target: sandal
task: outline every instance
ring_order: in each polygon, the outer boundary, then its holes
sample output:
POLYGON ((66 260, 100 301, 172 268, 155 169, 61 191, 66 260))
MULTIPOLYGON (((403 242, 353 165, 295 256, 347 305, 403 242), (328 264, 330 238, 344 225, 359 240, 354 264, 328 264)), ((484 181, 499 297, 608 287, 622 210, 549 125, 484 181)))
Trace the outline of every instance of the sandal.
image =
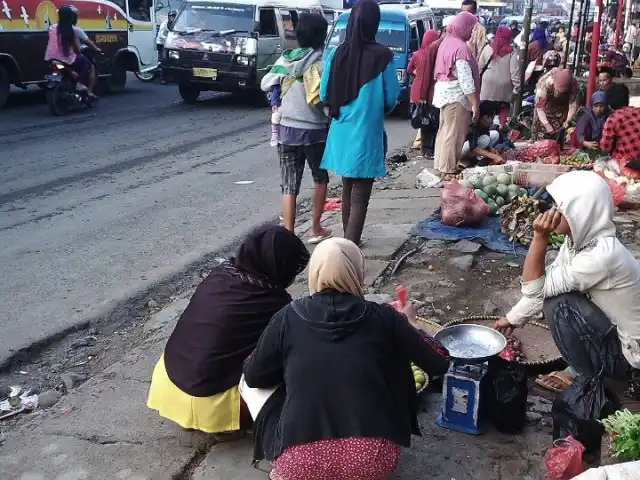
POLYGON ((311 245, 316 245, 322 242, 323 241, 328 239, 332 237, 332 231, 328 230, 326 235, 319 235, 313 236, 307 240, 307 243, 311 245))
POLYGON ((545 375, 540 375, 535 381, 536 384, 547 390, 551 391, 555 393, 561 393, 567 388, 573 384, 573 379, 563 371, 555 371, 545 375), (564 385, 564 388, 559 388, 552 385, 548 383, 547 379, 553 379, 564 385))

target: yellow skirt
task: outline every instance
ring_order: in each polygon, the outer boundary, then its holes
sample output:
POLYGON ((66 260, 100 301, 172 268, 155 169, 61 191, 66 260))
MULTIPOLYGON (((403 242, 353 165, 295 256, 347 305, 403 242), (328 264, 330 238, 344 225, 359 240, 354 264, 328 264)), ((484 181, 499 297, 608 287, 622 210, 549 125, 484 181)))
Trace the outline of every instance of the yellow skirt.
POLYGON ((186 429, 194 429, 209 433, 217 433, 235 431, 240 430, 240 395, 237 385, 226 391, 209 397, 197 397, 191 396, 179 389, 169 378, 165 367, 164 356, 162 356, 154 368, 147 404, 149 408, 157 410, 161 416, 174 422, 186 429))

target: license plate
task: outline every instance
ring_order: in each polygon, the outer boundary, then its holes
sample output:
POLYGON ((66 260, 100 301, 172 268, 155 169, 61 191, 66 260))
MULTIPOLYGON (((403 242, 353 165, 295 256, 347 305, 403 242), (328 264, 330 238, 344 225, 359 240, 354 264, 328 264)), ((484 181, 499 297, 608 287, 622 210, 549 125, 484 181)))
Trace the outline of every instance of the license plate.
POLYGON ((52 74, 54 75, 45 75, 45 80, 49 81, 50 82, 58 82, 61 80, 61 76, 56 74, 52 74))
POLYGON ((205 68, 193 68, 193 75, 197 77, 208 78, 209 78, 216 81, 218 73, 217 69, 205 68))

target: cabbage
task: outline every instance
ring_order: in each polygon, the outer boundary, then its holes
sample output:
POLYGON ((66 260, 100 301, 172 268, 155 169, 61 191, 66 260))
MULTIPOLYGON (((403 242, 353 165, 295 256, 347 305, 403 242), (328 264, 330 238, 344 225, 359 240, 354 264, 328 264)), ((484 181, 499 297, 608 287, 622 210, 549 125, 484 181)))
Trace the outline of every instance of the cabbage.
POLYGON ((489 174, 485 176, 482 182, 483 184, 483 186, 493 185, 497 183, 497 180, 495 176, 491 174, 489 174))
POLYGON ((507 185, 499 183, 496 187, 497 193, 499 195, 502 197, 504 197, 509 193, 509 189, 507 185))
POLYGON ((506 185, 510 185, 512 182, 511 176, 507 173, 502 173, 497 176, 497 182, 500 184, 506 185))

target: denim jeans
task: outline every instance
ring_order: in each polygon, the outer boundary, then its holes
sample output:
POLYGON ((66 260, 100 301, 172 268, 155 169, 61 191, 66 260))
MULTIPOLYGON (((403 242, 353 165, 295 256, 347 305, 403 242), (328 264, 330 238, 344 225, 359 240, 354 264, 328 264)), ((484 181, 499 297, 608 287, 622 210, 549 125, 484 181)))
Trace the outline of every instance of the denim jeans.
POLYGON ((596 377, 601 371, 604 376, 618 380, 626 380, 630 378, 632 370, 622 353, 622 347, 618 335, 616 327, 599 308, 584 294, 576 292, 572 292, 545 299, 543 308, 544 314, 549 324, 553 338, 565 361, 580 375, 587 377, 596 377))

